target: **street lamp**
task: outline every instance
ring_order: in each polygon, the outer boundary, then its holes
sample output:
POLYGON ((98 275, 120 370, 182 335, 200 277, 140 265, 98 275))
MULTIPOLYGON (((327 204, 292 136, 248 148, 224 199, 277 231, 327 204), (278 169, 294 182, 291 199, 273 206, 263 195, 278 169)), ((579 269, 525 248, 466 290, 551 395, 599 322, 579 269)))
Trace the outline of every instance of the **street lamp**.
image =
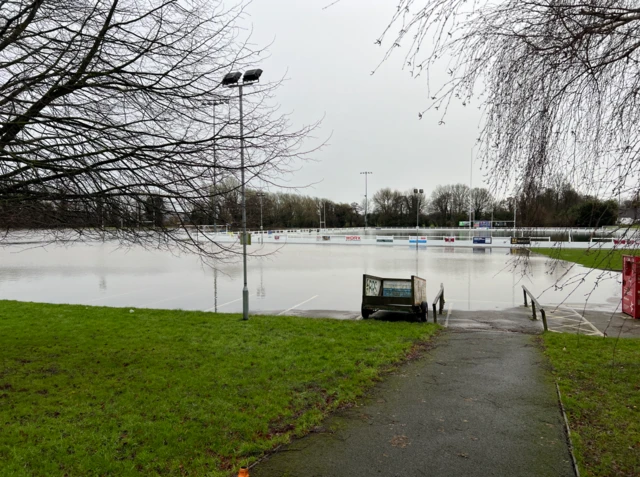
POLYGON ((212 139, 213 159, 214 163, 213 180, 213 194, 212 200, 215 196, 215 201, 213 204, 213 218, 214 234, 217 233, 216 223, 217 195, 216 188, 217 190, 217 167, 216 144, 215 140, 216 130, 216 117, 215 110, 217 105, 228 104, 229 102, 229 98, 221 98, 203 102, 204 106, 212 106, 212 126, 213 132, 212 139))
POLYGON ((261 240, 261 244, 263 244, 263 199, 265 195, 263 192, 259 192, 257 195, 260 201, 260 226, 261 240))
POLYGON ((368 174, 369 175, 373 173, 369 171, 368 171, 364 171, 359 173, 362 175, 365 175, 365 218, 365 232, 367 228, 367 224, 368 204, 367 183, 368 174))
POLYGON ((419 231, 419 216, 420 206, 419 208, 420 202, 420 197, 418 193, 422 194, 425 190, 421 189, 414 188, 414 193, 416 197, 416 207, 417 211, 416 213, 417 217, 416 228, 416 250, 418 249, 419 231))
POLYGON ((253 69, 247 71, 243 74, 239 72, 233 72, 226 74, 222 80, 221 85, 232 88, 237 87, 239 91, 240 136, 241 175, 242 218, 242 233, 243 255, 243 277, 244 281, 242 294, 243 302, 243 320, 249 320, 249 293, 247 283, 247 263, 246 250, 247 242, 246 219, 245 173, 244 166, 244 146, 243 123, 243 86, 257 83, 263 71, 260 69, 253 69), (242 82, 239 81, 242 76, 242 82))

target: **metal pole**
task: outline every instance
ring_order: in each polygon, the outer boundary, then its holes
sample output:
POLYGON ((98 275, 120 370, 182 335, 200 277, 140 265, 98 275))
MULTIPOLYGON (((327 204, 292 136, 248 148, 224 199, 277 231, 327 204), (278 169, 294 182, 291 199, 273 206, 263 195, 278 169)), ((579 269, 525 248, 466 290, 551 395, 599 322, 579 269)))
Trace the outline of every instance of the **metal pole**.
POLYGON ((419 236, 418 238, 419 232, 419 195, 416 194, 416 202, 417 214, 416 233, 416 250, 418 250, 418 242, 419 236))
POLYGON ((517 197, 514 193, 514 215, 513 228, 514 238, 516 235, 516 215, 517 201, 517 197))
POLYGON ((260 197, 260 202, 261 218, 260 222, 261 240, 261 244, 263 244, 263 195, 261 192, 260 197))
POLYGON ((215 109, 216 103, 215 99, 212 103, 213 129, 213 158, 214 162, 213 181, 213 201, 212 205, 213 209, 213 216, 214 236, 216 233, 216 209, 217 197, 215 196, 216 192, 217 159, 216 152, 216 143, 215 139, 216 131, 216 126, 215 109))
POLYGON ((367 176, 373 173, 368 171, 364 171, 359 173, 365 175, 365 232, 366 234, 367 225, 368 205, 368 178, 367 176))
MULTIPOLYGON (((471 149, 470 160, 471 158, 470 165, 470 177, 469 198, 469 229, 471 230, 473 224, 472 223, 472 210, 473 206, 472 193, 472 183, 473 161, 473 152, 471 149)), ((471 236, 471 231, 470 234, 471 236)))
POLYGON ((619 208, 618 213, 618 217, 620 216, 621 204, 621 196, 622 182, 621 167, 621 163, 619 163, 618 166, 619 171, 618 196, 618 204, 619 208))
POLYGON ((368 175, 369 174, 365 173, 365 232, 367 228, 367 223, 368 205, 368 192, 367 183, 368 175))
POLYGON ((240 124, 240 143, 241 163, 241 184, 242 206, 242 217, 243 271, 243 288, 242 292, 243 304, 243 320, 249 320, 249 295, 247 283, 247 254, 246 250, 247 244, 246 217, 245 177, 244 162, 244 147, 243 124, 243 88, 241 83, 239 86, 239 102, 240 124))

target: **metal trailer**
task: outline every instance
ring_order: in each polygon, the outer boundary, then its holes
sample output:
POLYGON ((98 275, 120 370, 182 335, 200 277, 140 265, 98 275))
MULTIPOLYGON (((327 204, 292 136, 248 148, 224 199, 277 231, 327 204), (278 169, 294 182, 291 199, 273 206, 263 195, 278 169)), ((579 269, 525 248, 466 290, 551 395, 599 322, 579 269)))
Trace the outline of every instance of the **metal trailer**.
POLYGON ((412 313, 416 315, 418 321, 426 322, 428 315, 428 305, 426 299, 426 280, 412 275, 410 279, 384 278, 363 274, 363 290, 361 312, 365 320, 374 312, 381 310, 412 313))

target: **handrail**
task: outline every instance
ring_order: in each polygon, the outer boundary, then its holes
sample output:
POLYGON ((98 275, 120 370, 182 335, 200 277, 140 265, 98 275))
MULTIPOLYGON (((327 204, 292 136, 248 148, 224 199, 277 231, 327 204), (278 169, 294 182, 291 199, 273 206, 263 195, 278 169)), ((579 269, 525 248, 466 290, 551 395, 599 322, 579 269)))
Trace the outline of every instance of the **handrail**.
POLYGON ((443 312, 444 305, 445 301, 444 294, 444 287, 442 283, 440 285, 440 289, 434 300, 432 304, 433 307, 434 323, 437 323, 436 305, 439 301, 439 314, 442 314, 443 312))
POLYGON ((528 308, 527 297, 528 294, 531 299, 531 302, 533 315, 533 319, 535 320, 537 319, 536 312, 536 304, 540 311, 542 318, 544 331, 548 331, 547 321, 546 317, 546 313, 544 309, 537 300, 531 292, 522 284, 524 299, 524 306, 528 308))

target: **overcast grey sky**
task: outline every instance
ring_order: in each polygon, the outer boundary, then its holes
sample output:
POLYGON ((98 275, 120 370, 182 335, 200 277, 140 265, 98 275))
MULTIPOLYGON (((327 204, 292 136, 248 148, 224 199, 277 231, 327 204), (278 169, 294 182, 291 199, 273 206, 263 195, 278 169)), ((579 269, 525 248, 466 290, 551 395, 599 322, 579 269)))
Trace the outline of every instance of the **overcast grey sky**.
MULTIPOLYGON (((329 8, 322 9, 333 0, 253 0, 248 9, 250 23, 253 27, 253 44, 262 45, 274 42, 269 49, 270 57, 257 66, 264 69, 264 79, 277 79, 284 76, 288 79, 276 95, 284 111, 292 111, 294 123, 312 122, 325 116, 318 137, 332 135, 326 148, 313 156, 319 161, 305 164, 290 179, 290 184, 298 186, 323 181, 300 193, 346 202, 361 201, 364 196, 364 177, 358 172, 367 170, 374 173, 369 178, 369 197, 379 188, 388 187, 404 190, 415 187, 424 188, 427 195, 439 184, 462 182, 469 185, 472 147, 478 135, 480 113, 477 107, 455 106, 447 116, 445 125, 437 125, 441 113, 427 113, 420 121, 417 114, 427 106, 426 78, 412 79, 407 70, 402 70, 403 52, 399 51, 372 76, 371 72, 381 61, 386 47, 373 45, 395 12, 395 2, 388 0, 342 0, 329 8)), ((480 165, 474 162, 473 186, 480 186, 482 182, 480 165)))

